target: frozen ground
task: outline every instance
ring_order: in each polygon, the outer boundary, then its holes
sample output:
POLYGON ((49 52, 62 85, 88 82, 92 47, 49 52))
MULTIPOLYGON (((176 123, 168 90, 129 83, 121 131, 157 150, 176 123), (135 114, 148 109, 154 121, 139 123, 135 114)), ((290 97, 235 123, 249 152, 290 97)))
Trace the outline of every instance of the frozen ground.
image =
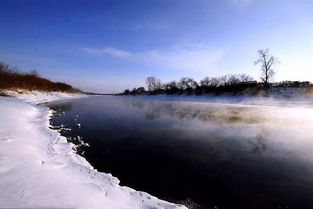
POLYGON ((69 143, 57 132, 49 129, 49 119, 51 112, 48 108, 25 103, 24 101, 35 103, 45 102, 57 99, 72 98, 80 95, 71 95, 52 93, 50 95, 42 93, 22 94, 11 92, 11 95, 15 95, 19 99, 6 97, 0 97, 0 207, 5 208, 67 208, 92 209, 100 208, 113 209, 117 208, 148 209, 152 208, 159 209, 163 208, 170 209, 186 208, 186 207, 166 202, 158 199, 146 193, 133 190, 133 189, 119 185, 119 180, 111 175, 105 173, 101 173, 91 167, 91 166, 85 159, 74 153, 73 149, 74 145, 69 143))

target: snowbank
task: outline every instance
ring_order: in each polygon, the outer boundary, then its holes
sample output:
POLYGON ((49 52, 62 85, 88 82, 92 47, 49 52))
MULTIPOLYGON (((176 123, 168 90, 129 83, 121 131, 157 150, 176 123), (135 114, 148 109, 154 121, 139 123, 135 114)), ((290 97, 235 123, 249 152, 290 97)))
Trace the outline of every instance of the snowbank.
MULTIPOLYGON (((152 208, 159 209, 163 208, 170 209, 186 208, 186 207, 166 202, 158 199, 146 193, 137 191, 127 187, 120 186, 118 179, 109 174, 99 172, 92 168, 90 164, 82 157, 74 153, 72 149, 75 145, 69 143, 59 133, 48 128, 51 111, 46 107, 29 104, 14 98, 0 97, 0 206, 6 208, 66 208, 93 209, 100 208, 111 209, 120 208, 148 209, 152 208)), ((64 98, 60 95, 45 96, 41 94, 36 94, 35 96, 25 95, 17 95, 17 97, 29 102, 41 102, 64 98)))
POLYGON ((12 97, 14 97, 25 102, 36 104, 42 103, 59 100, 68 99, 80 98, 88 95, 77 93, 73 93, 53 92, 33 91, 21 91, 23 90, 18 91, 8 90, 4 90, 3 94, 4 93, 12 97))

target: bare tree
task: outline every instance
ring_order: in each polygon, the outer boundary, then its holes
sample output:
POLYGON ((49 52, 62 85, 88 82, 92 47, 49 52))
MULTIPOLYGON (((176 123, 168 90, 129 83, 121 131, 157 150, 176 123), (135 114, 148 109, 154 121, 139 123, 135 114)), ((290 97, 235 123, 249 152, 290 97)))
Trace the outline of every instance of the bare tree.
POLYGON ((148 89, 150 92, 155 91, 161 88, 162 84, 161 86, 161 82, 160 79, 157 78, 153 76, 149 76, 151 77, 147 77, 146 80, 146 84, 148 88, 148 89))
POLYGON ((248 82, 255 81, 253 80, 255 79, 250 76, 246 74, 239 74, 240 78, 240 81, 243 82, 248 82))
POLYGON ((228 84, 228 79, 229 81, 228 77, 230 76, 227 75, 222 76, 217 78, 220 86, 224 86, 228 84))
POLYGON ((271 55, 269 49, 260 49, 262 50, 258 50, 259 58, 256 62, 255 60, 255 65, 261 65, 261 73, 262 71, 261 79, 267 87, 269 84, 270 79, 274 76, 274 72, 275 74, 273 67, 277 64, 279 63, 277 58, 271 55))
POLYGON ((147 77, 146 80, 146 84, 148 88, 149 91, 153 91, 155 86, 156 80, 157 79, 153 76, 149 76, 151 77, 147 77))
POLYGON ((207 87, 211 85, 211 81, 212 79, 210 77, 206 77, 200 81, 200 85, 203 87, 207 87))
POLYGON ((172 81, 164 84, 164 89, 165 91, 173 93, 173 92, 177 92, 178 90, 179 89, 176 81, 172 81))
POLYGON ((182 78, 181 78, 178 84, 179 86, 182 90, 191 89, 195 89, 198 85, 198 83, 193 79, 188 77, 184 77, 182 78))

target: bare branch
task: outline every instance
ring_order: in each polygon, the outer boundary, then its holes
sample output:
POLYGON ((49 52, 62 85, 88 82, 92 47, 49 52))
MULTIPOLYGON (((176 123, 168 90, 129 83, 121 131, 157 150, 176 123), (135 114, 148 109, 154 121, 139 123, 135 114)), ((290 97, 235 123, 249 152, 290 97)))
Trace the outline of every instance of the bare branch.
POLYGON ((273 56, 270 55, 270 53, 269 49, 260 49, 262 50, 258 50, 259 57, 260 58, 253 63, 256 65, 260 65, 261 67, 261 74, 262 72, 261 79, 265 85, 269 85, 270 80, 272 79, 275 73, 273 67, 277 64, 279 63, 277 58, 273 56))

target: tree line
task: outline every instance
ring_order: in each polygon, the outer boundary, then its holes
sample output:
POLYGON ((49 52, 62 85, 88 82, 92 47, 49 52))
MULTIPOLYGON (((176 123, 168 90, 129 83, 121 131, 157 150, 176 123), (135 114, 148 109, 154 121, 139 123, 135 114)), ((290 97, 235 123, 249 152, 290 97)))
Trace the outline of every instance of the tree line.
MULTIPOLYGON (((258 51, 258 59, 254 63, 261 67, 261 74, 260 78, 261 82, 257 82, 254 78, 246 74, 233 74, 217 77, 206 77, 198 82, 189 77, 182 77, 179 81, 163 82, 158 78, 154 76, 147 77, 146 82, 147 90, 143 87, 135 88, 131 90, 127 89, 120 94, 124 95, 147 95, 166 94, 170 95, 175 94, 185 94, 189 95, 192 94, 199 95, 211 93, 215 94, 226 93, 230 93, 237 94, 246 92, 250 94, 257 94, 262 89, 267 90, 274 84, 270 82, 273 79, 275 72, 274 68, 279 62, 277 58, 270 54, 270 49, 262 49, 258 51)), ((307 81, 306 82, 292 81, 282 81, 284 82, 275 83, 274 86, 286 88, 287 87, 312 87, 311 83, 307 81)))
POLYGON ((309 81, 285 81, 274 83, 270 83, 258 82, 248 75, 244 74, 233 74, 217 77, 206 77, 198 82, 191 78, 187 77, 182 77, 179 81, 163 82, 158 78, 153 76, 147 77, 146 82, 147 89, 140 87, 131 89, 127 89, 122 92, 121 95, 156 95, 160 94, 175 95, 188 95, 219 94, 226 93, 239 94, 243 93, 252 94, 258 94, 260 90, 267 90, 271 87, 288 88, 312 88, 313 86, 309 81))
POLYGON ((194 94, 199 95, 209 93, 217 93, 232 92, 236 93, 248 88, 256 87, 258 84, 251 76, 244 74, 232 74, 218 77, 206 77, 199 82, 189 77, 183 77, 178 81, 162 82, 158 77, 152 76, 146 78, 146 82, 147 90, 143 87, 135 88, 131 90, 127 89, 121 94, 128 95, 134 95, 149 94, 153 95, 160 94, 194 94))

